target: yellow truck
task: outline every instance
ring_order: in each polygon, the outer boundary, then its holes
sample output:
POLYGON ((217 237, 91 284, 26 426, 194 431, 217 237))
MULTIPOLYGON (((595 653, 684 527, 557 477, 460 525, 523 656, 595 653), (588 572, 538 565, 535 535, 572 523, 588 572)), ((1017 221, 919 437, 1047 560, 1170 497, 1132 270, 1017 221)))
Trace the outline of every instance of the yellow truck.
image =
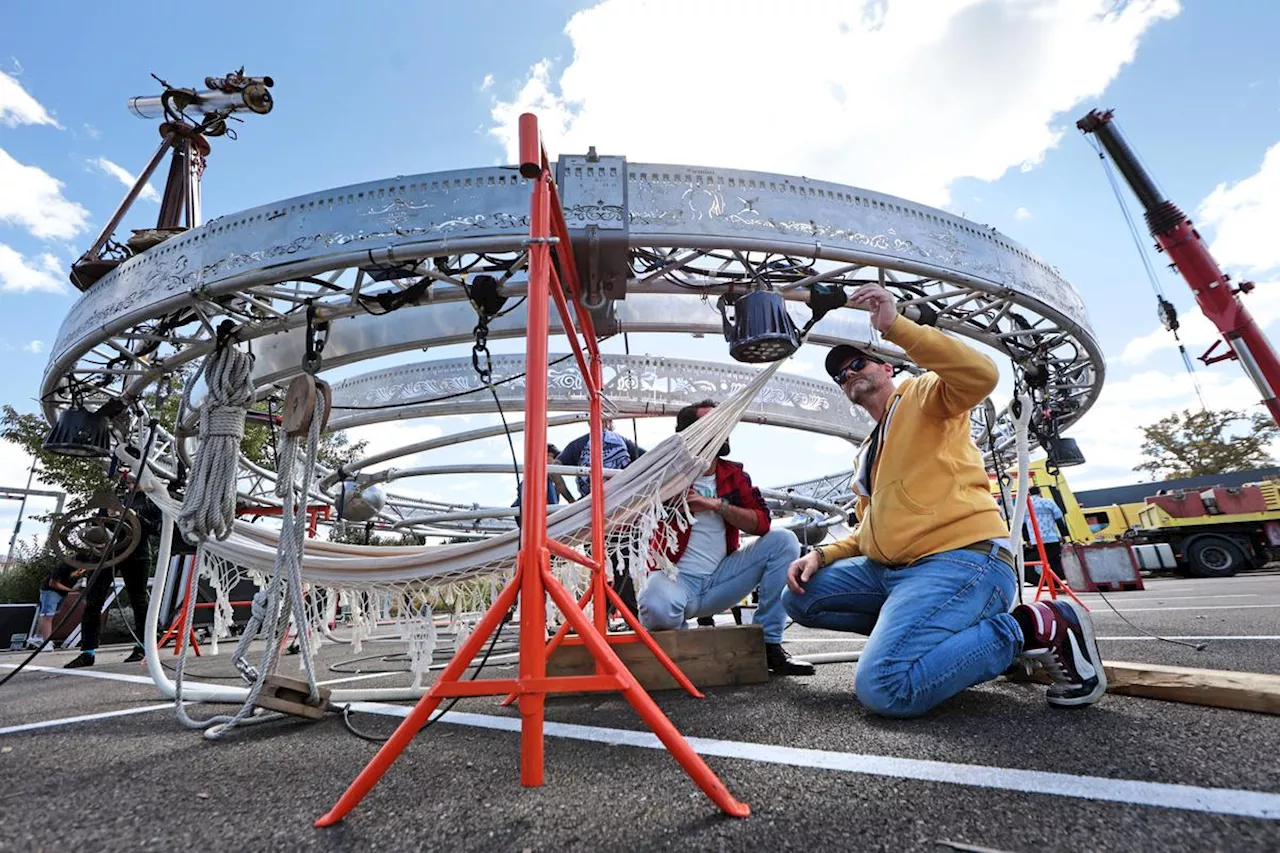
POLYGON ((1280 473, 1272 469, 1222 476, 1216 484, 1213 478, 1143 484, 1112 490, 1096 490, 1131 498, 1141 495, 1142 501, 1128 500, 1090 507, 1093 492, 1083 492, 1078 500, 1061 471, 1050 476, 1042 459, 1030 466, 1031 483, 1053 498, 1062 510, 1072 540, 1079 543, 1129 541, 1142 569, 1175 571, 1197 577, 1227 577, 1246 569, 1259 568, 1280 558, 1280 473))

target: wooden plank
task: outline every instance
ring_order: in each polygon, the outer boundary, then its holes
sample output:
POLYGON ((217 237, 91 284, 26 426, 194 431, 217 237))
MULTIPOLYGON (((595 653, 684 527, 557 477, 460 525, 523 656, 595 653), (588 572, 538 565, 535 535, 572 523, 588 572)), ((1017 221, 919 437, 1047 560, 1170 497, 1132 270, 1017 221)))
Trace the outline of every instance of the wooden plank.
MULTIPOLYGON (((1108 680, 1108 693, 1230 709, 1280 715, 1280 675, 1116 661, 1109 661, 1104 664, 1108 680)), ((1048 683, 1047 677, 1038 669, 1034 675, 1013 677, 1009 680, 1048 683)))
MULTIPOLYGON (((769 676, 765 655, 762 629, 757 624, 651 632, 657 643, 698 688, 768 682, 769 676)), ((641 643, 632 642, 613 646, 614 651, 647 691, 677 689, 679 685, 650 651, 641 643)), ((584 646, 559 646, 547 661, 547 676, 567 676, 586 675, 594 672, 594 660, 584 646)))
POLYGON ((1257 673, 1123 662, 1106 662, 1105 667, 1108 678, 1108 692, 1141 697, 1280 715, 1280 676, 1257 673))

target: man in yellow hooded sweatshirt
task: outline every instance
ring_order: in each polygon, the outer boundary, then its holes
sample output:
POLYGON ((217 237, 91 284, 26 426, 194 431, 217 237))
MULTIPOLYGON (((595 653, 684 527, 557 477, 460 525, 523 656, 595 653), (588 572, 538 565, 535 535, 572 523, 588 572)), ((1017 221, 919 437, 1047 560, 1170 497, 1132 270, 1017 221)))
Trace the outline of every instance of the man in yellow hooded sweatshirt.
POLYGON ((892 365, 848 344, 831 349, 825 367, 852 403, 865 409, 878 424, 858 451, 855 478, 857 528, 845 539, 816 548, 790 565, 782 603, 788 615, 798 624, 870 635, 855 672, 855 691, 860 702, 872 712, 889 717, 917 717, 964 689, 1001 675, 1021 656, 1042 666, 1054 681, 1047 694, 1050 705, 1066 707, 1094 704, 1107 689, 1089 612, 1070 601, 1039 602, 1010 609, 1017 583, 1006 525, 991 494, 982 458, 971 437, 969 412, 994 390, 999 374, 992 360, 960 341, 899 315, 893 295, 874 283, 857 289, 847 304, 870 311, 872 325, 926 371, 894 388, 892 365))

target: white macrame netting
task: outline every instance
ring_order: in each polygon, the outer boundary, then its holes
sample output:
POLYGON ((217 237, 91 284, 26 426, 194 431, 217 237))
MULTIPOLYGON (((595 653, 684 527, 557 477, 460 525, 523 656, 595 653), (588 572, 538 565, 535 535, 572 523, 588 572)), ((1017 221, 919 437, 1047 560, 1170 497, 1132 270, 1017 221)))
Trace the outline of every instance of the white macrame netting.
MULTIPOLYGON (((442 619, 452 626, 457 645, 515 569, 521 532, 514 530, 489 539, 461 544, 418 546, 365 546, 307 539, 300 559, 301 577, 307 588, 306 604, 311 630, 299 632, 317 646, 323 639, 351 643, 355 652, 375 633, 400 637, 408 643, 413 670, 421 679, 434 651, 437 621, 442 619)), ((603 492, 608 558, 624 561, 640 590, 651 568, 674 572, 665 554, 681 527, 687 527, 691 517, 683 499, 691 483, 709 467, 728 436, 782 362, 774 362, 685 431, 670 436, 606 482, 603 492)), ((214 587, 222 614, 233 586, 242 578, 270 578, 276 563, 280 537, 276 530, 236 521, 224 539, 207 538, 199 547, 198 569, 214 587)), ((590 551, 593 492, 588 498, 555 510, 547 519, 549 536, 585 552, 590 551)), ((587 573, 581 566, 553 557, 553 569, 572 593, 586 590, 587 573)), ((152 498, 168 515, 177 516, 183 507, 161 489, 152 492, 152 498)), ((225 619, 218 619, 214 629, 226 628, 225 619)))

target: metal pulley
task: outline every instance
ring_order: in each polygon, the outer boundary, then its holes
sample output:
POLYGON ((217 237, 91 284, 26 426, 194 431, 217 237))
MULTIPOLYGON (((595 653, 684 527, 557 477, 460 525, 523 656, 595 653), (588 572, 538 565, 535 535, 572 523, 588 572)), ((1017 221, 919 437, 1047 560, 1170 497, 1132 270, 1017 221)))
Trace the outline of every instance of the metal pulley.
POLYGON ((126 508, 118 497, 110 492, 98 492, 82 507, 59 518, 52 526, 49 534, 53 550, 60 560, 77 569, 92 570, 98 567, 111 568, 127 560, 143 542, 144 536, 143 526, 135 511, 126 508))
POLYGON ((283 420, 283 430, 290 436, 303 437, 307 435, 314 420, 317 394, 322 394, 324 404, 320 426, 321 433, 325 429, 331 410, 331 394, 329 384, 305 373, 292 380, 288 389, 284 405, 283 420))

